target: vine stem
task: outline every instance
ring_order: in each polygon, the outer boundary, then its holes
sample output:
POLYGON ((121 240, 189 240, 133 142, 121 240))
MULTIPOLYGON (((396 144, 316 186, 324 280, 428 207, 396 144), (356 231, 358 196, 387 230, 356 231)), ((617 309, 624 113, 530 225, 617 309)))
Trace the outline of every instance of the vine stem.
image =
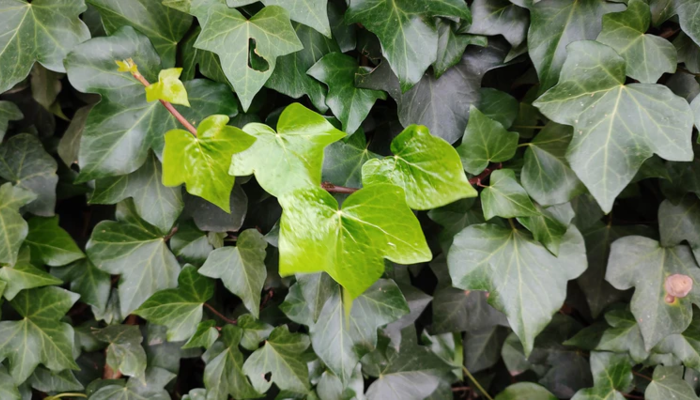
POLYGON ((653 381, 653 379, 649 377, 648 376, 635 371, 632 371, 632 374, 639 377, 646 379, 650 381, 653 381))
POLYGON ((494 400, 480 384, 464 365, 462 365, 462 369, 464 373, 469 379, 485 397, 489 400, 494 400))
POLYGON ((321 187, 325 190, 331 193, 351 194, 359 190, 358 188, 355 188, 340 186, 335 185, 329 182, 322 182, 321 187))
MULTIPOLYGON (((179 113, 174 107, 171 103, 163 100, 159 100, 162 105, 185 127, 186 127, 189 132, 193 134, 193 136, 197 137, 197 132, 196 128, 179 113)), ((146 87, 151 85, 137 70, 136 72, 132 72, 132 76, 136 79, 146 87)))
POLYGON ((57 399, 65 397, 74 397, 87 398, 87 395, 82 393, 61 393, 63 394, 58 394, 53 396, 49 396, 48 399, 54 400, 52 399, 57 399))
POLYGON ((204 303, 205 308, 206 307, 212 312, 226 322, 230 324, 236 324, 238 320, 233 320, 228 318, 214 308, 214 307, 207 303, 204 303))

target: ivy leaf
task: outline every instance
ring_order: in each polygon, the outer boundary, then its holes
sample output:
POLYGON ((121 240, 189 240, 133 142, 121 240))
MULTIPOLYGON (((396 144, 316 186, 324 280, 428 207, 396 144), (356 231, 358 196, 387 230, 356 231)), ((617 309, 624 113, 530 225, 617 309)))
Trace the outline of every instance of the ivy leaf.
MULTIPOLYGON (((649 352, 645 349, 640 327, 634 316, 628 309, 616 309, 605 314, 605 321, 611 326, 604 330, 597 344, 593 349, 611 351, 619 353, 628 353, 635 362, 641 363, 649 357, 649 352)), ((593 326, 589 328, 593 329, 593 326)))
POLYGON ((625 85, 625 61, 611 48, 593 41, 580 41, 570 45, 559 83, 539 98, 534 104, 547 116, 557 122, 574 126, 574 135, 566 155, 572 168, 606 212, 610 212, 615 198, 634 177, 643 162, 654 154, 671 161, 692 161, 692 150, 690 139, 692 131, 693 117, 687 102, 674 94, 665 86, 649 84, 635 84, 625 85), (621 150, 634 147, 634 153, 621 150))
POLYGON ((538 216, 540 214, 531 201, 527 193, 517 181, 513 170, 505 169, 494 171, 490 177, 490 184, 481 193, 482 206, 484 214, 484 218, 488 221, 495 216, 505 218, 538 216))
POLYGON ((567 0, 553 0, 555 1, 536 2, 530 7, 531 21, 527 43, 530 57, 537 71, 540 83, 540 93, 555 85, 567 57, 567 47, 570 43, 586 39, 593 40, 600 33, 602 25, 602 16, 606 13, 623 10, 625 5, 598 0, 588 0, 580 2, 571 2, 567 0))
POLYGON ((174 104, 178 104, 190 107, 190 105, 185 87, 179 78, 183 68, 170 68, 159 71, 158 81, 145 88, 147 101, 150 102, 158 100, 166 101, 174 104))
POLYGON ((53 268, 51 272, 56 277, 70 283, 70 290, 79 294, 82 302, 89 304, 94 307, 93 310, 96 315, 105 312, 109 298, 111 286, 111 276, 107 273, 97 269, 91 261, 85 258, 65 267, 57 268, 53 268))
POLYGON ((549 322, 552 316, 562 305, 566 295, 566 282, 576 278, 586 269, 585 249, 582 236, 575 227, 570 227, 562 239, 559 258, 555 257, 540 244, 534 241, 527 233, 512 229, 503 228, 490 224, 481 224, 467 227, 454 238, 454 242, 448 254, 448 264, 454 287, 466 290, 484 290, 490 292, 489 303, 497 309, 505 313, 511 327, 521 340, 526 356, 532 351, 535 337, 549 322))
POLYGON ((387 91, 397 103, 399 120, 404 127, 414 124, 427 126, 433 135, 439 136, 452 144, 463 136, 469 115, 470 105, 478 103, 480 93, 481 81, 485 73, 501 65, 507 51, 507 44, 496 39, 491 39, 486 47, 468 47, 460 62, 446 72, 438 79, 429 73, 425 74, 418 84, 406 93, 401 92, 398 80, 391 70, 388 63, 384 61, 369 74, 356 76, 356 86, 387 91))
POLYGON ((227 6, 224 0, 196 0, 192 6, 191 11, 197 18, 203 28, 195 44, 196 48, 206 50, 216 54, 220 57, 223 70, 238 96, 244 111, 248 110, 255 95, 262 87, 275 69, 277 58, 303 49, 303 45, 297 37, 289 19, 289 14, 284 8, 277 6, 269 6, 264 8, 250 19, 246 19, 240 12, 227 6), (253 52, 257 57, 253 58, 253 52))
POLYGON ((382 52, 399 78, 401 91, 405 92, 418 82, 428 67, 436 60, 437 54, 438 33, 433 24, 429 22, 432 17, 441 16, 453 16, 471 23, 471 15, 466 5, 458 0, 428 0, 419 4, 411 2, 398 2, 387 0, 358 0, 351 3, 345 15, 346 24, 360 23, 367 29, 377 35, 382 45, 382 52))
POLYGON ((602 352, 592 352, 590 359, 594 382, 594 388, 579 390, 573 398, 575 400, 592 400, 599 399, 622 400, 625 398, 621 393, 627 393, 632 387, 633 382, 632 367, 629 358, 625 355, 602 352))
POLYGON ((446 19, 439 19, 438 17, 437 22, 438 35, 437 54, 436 61, 432 64, 434 76, 438 78, 442 75, 449 69, 459 63, 468 45, 475 45, 485 47, 488 43, 488 39, 483 36, 456 33, 456 24, 446 19))
POLYGON ((230 395, 238 399, 261 397, 252 386, 244 374, 243 370, 244 364, 244 357, 238 348, 243 332, 241 328, 231 325, 225 325, 222 330, 222 341, 217 342, 202 356, 206 364, 204 375, 204 383, 207 389, 207 399, 214 400, 226 400, 230 395))
POLYGON ((475 207, 474 199, 463 199, 454 203, 428 211, 428 217, 443 227, 443 229, 438 235, 442 249, 446 253, 451 245, 454 236, 467 226, 485 222, 483 218, 483 214, 479 207, 475 207))
POLYGON ((141 345, 143 338, 138 326, 128 325, 112 325, 102 329, 92 332, 95 338, 102 342, 110 344, 106 350, 106 362, 113 370, 122 372, 122 374, 134 377, 142 377, 145 372, 147 364, 146 352, 141 345))
POLYGON ((630 309, 639 323, 647 352, 666 336, 684 331, 692 320, 692 304, 700 304, 700 289, 696 288, 700 281, 700 270, 687 246, 661 247, 656 240, 638 236, 628 236, 616 240, 612 246, 606 276, 606 280, 619 290, 625 290, 635 287, 630 309), (666 293, 664 286, 666 278, 673 274, 683 274, 693 279, 693 288, 687 297, 677 298, 670 304, 665 301, 666 293))
POLYGON ((35 194, 18 186, 13 186, 10 182, 0 185, 0 220, 4 228, 0 232, 0 262, 5 263, 12 264, 16 263, 20 247, 28 233, 28 224, 19 213, 20 208, 36 198, 35 194))
MULTIPOLYGON (((674 3, 673 7, 677 10, 680 25, 684 33, 693 39, 696 44, 700 45, 700 25, 697 20, 696 14, 700 8, 700 3, 696 0, 681 0, 674 3)), ((670 13, 669 18, 674 14, 670 13)))
POLYGON ((439 137, 432 136, 425 126, 411 125, 395 138, 391 144, 391 150, 394 155, 381 159, 368 160, 362 167, 363 186, 389 183, 400 187, 406 192, 406 201, 410 208, 420 210, 425 210, 443 206, 466 197, 476 197, 477 193, 468 181, 463 171, 459 156, 452 146, 439 137))
POLYGON ((530 382, 519 382, 509 386, 495 397, 495 400, 517 400, 521 398, 526 398, 532 400, 554 400, 558 398, 541 386, 530 382))
POLYGON ((626 72, 628 76, 643 83, 655 83, 665 72, 672 73, 676 71, 676 51, 673 45, 667 40, 658 36, 645 34, 651 21, 651 16, 648 5, 640 0, 629 1, 626 11, 608 14, 603 16, 603 29, 595 40, 613 48, 626 62, 626 72))
POLYGON ((62 266, 85 257, 84 253, 80 250, 69 234, 59 226, 59 220, 57 216, 51 218, 33 217, 28 222, 28 227, 29 231, 24 243, 29 247, 32 258, 37 260, 39 264, 53 266, 62 266))
POLYGON ((530 196, 541 205, 561 204, 569 201, 585 191, 584 186, 570 167, 565 157, 566 152, 573 135, 571 127, 550 122, 539 133, 527 146, 524 157, 524 163, 521 175, 522 184, 530 196))
POLYGON ((254 389, 261 393, 266 392, 274 382, 279 389, 300 393, 307 393, 310 389, 308 370, 306 364, 301 356, 304 351, 309 347, 309 337, 299 333, 290 333, 286 324, 275 328, 271 333, 264 346, 254 352, 245 362, 243 366, 243 372, 249 377, 254 389), (265 379, 267 373, 271 374, 269 380, 265 379))
POLYGON ((363 164, 372 159, 381 157, 369 150, 364 132, 358 131, 348 138, 332 143, 325 148, 324 155, 322 173, 322 181, 331 183, 338 186, 357 187, 361 185, 362 174, 361 174, 363 164))
POLYGON ((337 285, 328 274, 322 272, 311 274, 296 274, 297 282, 300 288, 300 294, 305 302, 305 306, 310 311, 312 323, 306 325, 310 326, 317 321, 324 306, 335 292, 337 285))
POLYGON ((229 121, 229 117, 222 115, 212 115, 203 120, 196 129, 198 133, 196 137, 188 131, 177 129, 168 131, 165 136, 165 148, 163 154, 163 185, 173 187, 185 183, 188 192, 211 202, 226 212, 230 212, 230 195, 233 188, 235 177, 227 173, 231 156, 245 150, 251 146, 256 139, 235 127, 226 125, 229 121))
POLYGON ((374 359, 365 357, 363 361, 363 371, 370 375, 378 378, 368 387, 366 395, 368 400, 416 400, 423 399, 431 395, 437 388, 440 382, 440 377, 444 372, 449 371, 452 367, 425 346, 419 346, 416 341, 415 328, 411 326, 402 330, 401 348, 397 350, 390 346, 386 349, 384 358, 381 364, 369 363, 374 359))
POLYGON ((178 42, 182 39, 192 23, 192 16, 163 5, 160 1, 138 0, 121 0, 118 4, 108 0, 86 0, 88 4, 92 5, 100 14, 106 33, 112 35, 124 26, 131 26, 148 37, 163 61, 164 66, 169 68, 174 66, 177 47, 178 42))
POLYGON ((541 243, 553 254, 557 257, 562 236, 565 234, 575 214, 570 204, 566 203, 553 206, 544 209, 538 206, 536 208, 539 212, 539 216, 527 217, 520 217, 517 221, 531 231, 533 238, 541 243))
POLYGON ((490 162, 501 162, 509 160, 514 156, 518 146, 519 134, 516 132, 509 132, 498 122, 489 118, 472 105, 469 112, 470 116, 461 144, 457 148, 465 170, 471 174, 476 175, 480 173, 487 167, 490 162))
POLYGON ((4 366, 0 366, 0 395, 3 399, 14 400, 22 400, 22 397, 19 391, 12 378, 9 374, 4 366))
POLYGON ((215 343, 219 336, 219 332, 216 328, 216 322, 213 320, 207 320, 201 322, 198 324, 194 333, 187 342, 183 345, 182 349, 186 349, 203 347, 208 349, 215 343))
MULTIPOLYGON (((288 11, 290 19, 312 28, 331 39, 331 30, 327 10, 327 0, 261 0, 265 6, 280 6, 288 11)), ((228 7, 239 7, 254 3, 259 0, 227 0, 228 7)))
POLYGON ((279 201, 284 211, 281 219, 279 244, 280 258, 279 270, 281 275, 325 271, 346 289, 350 298, 356 298, 374 283, 384 271, 383 257, 398 263, 407 264, 429 261, 432 257, 416 219, 405 203, 405 195, 402 189, 394 185, 378 184, 356 191, 344 201, 343 208, 339 210, 337 201, 327 192, 320 188, 311 188, 292 192, 280 197, 279 201))
POLYGON ((492 36, 497 35, 501 35, 511 44, 512 48, 518 48, 526 39, 529 19, 527 10, 516 5, 506 0, 475 0, 470 7, 473 21, 469 29, 469 33, 492 36))
POLYGON ((191 220, 178 224, 178 230, 172 237, 170 241, 170 247, 175 256, 179 259, 197 266, 201 266, 206 260, 208 256, 214 249, 213 245, 210 242, 207 234, 199 230, 191 220))
POLYGON ((14 265, 7 265, 0 268, 0 280, 5 284, 4 289, 4 297, 8 300, 12 300, 21 290, 53 285, 61 285, 63 281, 49 274, 42 268, 33 266, 30 262, 28 251, 23 250, 20 257, 14 265))
POLYGON ((147 370, 144 378, 131 378, 125 383, 122 381, 106 381, 104 386, 101 387, 90 396, 90 400, 140 400, 144 399, 155 400, 167 400, 171 397, 164 388, 176 375, 164 369, 156 367, 152 367, 147 370))
POLYGON ((21 120, 24 118, 23 114, 19 108, 16 104, 10 101, 0 101, 0 140, 2 140, 6 134, 9 123, 9 121, 16 121, 21 120))
POLYGON ((512 126, 518 115, 520 106, 517 100, 509 94, 492 88, 484 87, 480 89, 480 98, 476 108, 488 118, 498 122, 506 129, 512 126))
POLYGON ((662 366, 660 365, 655 368, 651 383, 647 387, 644 394, 645 399, 654 400, 661 400, 671 398, 694 400, 698 399, 694 389, 683 378, 684 366, 662 366))
POLYGON ((259 319, 259 312, 261 293, 267 274, 264 261, 266 256, 265 250, 267 243, 262 235, 256 229, 247 229, 240 234, 235 247, 223 247, 212 251, 199 272, 205 276, 222 280, 226 288, 232 293, 241 298, 245 306, 255 317, 259 319))
POLYGON ((231 209, 231 214, 227 213, 217 206, 199 197, 194 196, 184 193, 185 206, 184 215, 188 215, 192 217, 196 225, 200 230, 221 233, 229 231, 239 231, 246 216, 248 205, 248 199, 245 192, 240 185, 235 185, 230 195, 229 202, 231 209))
POLYGON ((321 182, 321 173, 323 162, 323 150, 325 146, 344 137, 344 133, 336 129, 323 117, 297 103, 293 103, 285 108, 279 118, 276 132, 268 126, 258 123, 248 123, 242 130, 257 139, 248 150, 233 155, 229 171, 230 175, 241 176, 255 174, 257 181, 264 190, 276 197, 301 187, 318 187, 321 182))
POLYGON ((579 286, 584 293, 592 315, 595 318, 608 306, 624 298, 624 293, 614 288, 605 280, 605 276, 612 243, 619 238, 631 235, 652 236, 643 226, 617 226, 598 222, 583 231, 588 261, 588 269, 578 279, 579 286))
POLYGON ((94 229, 86 247, 86 251, 90 259, 100 270, 115 275, 120 275, 119 290, 120 313, 125 316, 129 314, 156 292, 165 289, 174 288, 177 284, 177 277, 180 270, 179 264, 168 248, 161 233, 153 226, 140 219, 135 212, 133 204, 127 200, 117 206, 117 221, 101 221, 94 229), (149 278, 155 276, 159 277, 156 279, 149 278))
POLYGON ((691 323, 683 333, 670 335, 664 338, 654 349, 655 352, 664 353, 671 353, 680 359, 685 367, 697 369, 700 365, 700 317, 697 313, 693 315, 691 323))
POLYGON ((134 172, 129 174, 95 180, 95 188, 89 200, 90 204, 115 204, 127 198, 132 198, 137 212, 145 221, 155 226, 164 234, 169 232, 184 207, 180 188, 167 188, 161 183, 162 165, 155 155, 149 154, 144 164, 134 172))
POLYGON ((134 313, 153 323, 168 327, 167 339, 170 343, 189 339, 195 332, 197 328, 197 324, 201 321, 203 304, 214 295, 214 282, 199 274, 194 266, 189 265, 182 269, 178 277, 178 287, 174 289, 166 289, 155 293, 138 308, 134 313))
POLYGON ((377 329, 398 319, 409 312, 408 305, 400 289, 393 281, 383 279, 378 281, 364 293, 354 300, 349 315, 345 313, 342 299, 341 288, 336 286, 320 313, 317 323, 310 327, 311 341, 316 354, 342 382, 349 382, 360 359, 375 348, 377 343, 377 329))
POLYGON ((265 86, 293 98, 298 99, 304 95, 308 96, 315 108, 321 112, 327 111, 326 98, 326 91, 322 84, 315 80, 305 72, 310 68, 326 54, 341 51, 336 41, 322 35, 315 30, 300 24, 293 24, 295 32, 305 49, 278 58, 276 67, 265 86))
POLYGON ((243 329, 243 335, 241 341, 241 346, 248 350, 253 351, 258 349, 260 343, 268 338, 274 327, 254 318, 254 317, 249 314, 244 314, 237 319, 237 326, 243 329))
POLYGON ((63 59, 76 45, 90 38, 89 30, 78 16, 87 9, 83 0, 40 0, 29 3, 23 0, 3 0, 0 4, 0 37, 4 38, 0 46, 0 62, 4 67, 0 75, 0 93, 5 92, 27 77, 36 60, 51 71, 64 72, 63 59))
POLYGON ((23 319, 16 321, 0 321, 0 357, 9 359, 9 370, 15 385, 19 385, 26 380, 40 363, 53 371, 60 371, 66 369, 80 369, 73 359, 73 345, 74 335, 73 328, 60 320, 78 299, 78 295, 57 287, 49 287, 36 289, 23 290, 9 303, 23 319))
POLYGON ((59 177, 56 175, 57 163, 44 149, 40 141, 34 136, 30 134, 21 134, 12 137, 0 146, 0 177, 12 182, 17 186, 37 194, 37 198, 26 206, 27 211, 42 216, 53 216, 56 199, 56 185, 59 177))
POLYGON ((360 67, 355 58, 338 52, 334 52, 324 56, 308 69, 307 73, 319 81, 327 85, 329 90, 325 100, 335 116, 342 122, 344 132, 355 132, 366 118, 377 99, 386 100, 386 92, 355 87, 355 74, 368 71, 365 67, 360 67))
POLYGON ((691 196, 685 196, 679 204, 674 204, 668 200, 663 201, 658 210, 659 228, 662 246, 672 246, 677 245, 686 240, 693 251, 696 261, 700 263, 700 201, 697 197, 691 196))

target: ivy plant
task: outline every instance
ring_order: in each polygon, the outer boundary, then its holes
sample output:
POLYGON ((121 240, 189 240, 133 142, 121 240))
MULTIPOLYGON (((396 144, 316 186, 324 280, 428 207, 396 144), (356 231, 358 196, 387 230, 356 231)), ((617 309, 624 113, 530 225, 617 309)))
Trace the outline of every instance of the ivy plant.
POLYGON ((226 400, 230 399, 409 400, 700 399, 700 0, 0 0, 0 400, 59 399, 122 400, 226 400))

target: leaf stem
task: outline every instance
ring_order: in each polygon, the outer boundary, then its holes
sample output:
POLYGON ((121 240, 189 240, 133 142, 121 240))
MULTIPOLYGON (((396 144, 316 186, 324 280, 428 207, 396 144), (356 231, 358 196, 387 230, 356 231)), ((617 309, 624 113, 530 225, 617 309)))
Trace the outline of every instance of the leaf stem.
POLYGON ((462 365, 462 369, 464 373, 480 392, 482 392, 485 397, 489 400, 493 400, 493 399, 468 370, 464 365, 462 365))
MULTIPOLYGON (((163 100, 159 100, 168 111, 191 133, 197 138, 197 132, 196 128, 179 113, 174 107, 171 103, 163 100)), ((137 70, 136 72, 132 72, 132 76, 136 79, 146 87, 150 86, 150 84, 137 70)))
POLYGON ((233 320, 228 318, 214 308, 214 307, 207 303, 202 304, 206 307, 213 313, 229 324, 236 324, 238 320, 233 320))
POLYGON ((484 187, 481 183, 481 181, 485 179, 487 177, 494 171, 502 168, 502 163, 497 163, 499 164, 496 164, 491 167, 486 168, 482 173, 474 177, 469 179, 469 183, 473 185, 476 185, 480 187, 484 187))
POLYGON ((87 395, 82 393, 61 393, 63 394, 59 394, 52 396, 47 397, 47 400, 52 400, 61 398, 66 397, 74 397, 87 398, 87 395))
POLYGON ((639 377, 646 379, 650 381, 653 381, 653 379, 649 377, 648 376, 635 371, 632 371, 632 374, 639 377))
POLYGON ((358 188, 353 188, 341 186, 337 186, 329 182, 322 182, 321 187, 325 190, 331 193, 351 194, 359 190, 358 188))

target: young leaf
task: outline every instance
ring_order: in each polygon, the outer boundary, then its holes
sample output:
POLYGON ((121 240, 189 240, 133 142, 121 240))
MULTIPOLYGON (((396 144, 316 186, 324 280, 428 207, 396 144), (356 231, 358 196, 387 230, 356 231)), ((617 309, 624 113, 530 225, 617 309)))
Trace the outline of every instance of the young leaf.
POLYGON ((463 171, 459 157, 452 146, 441 138, 431 135, 427 128, 423 126, 411 125, 395 138, 391 144, 391 150, 395 155, 380 159, 369 160, 362 166, 363 186, 378 184, 392 184, 403 188, 406 194, 406 201, 410 208, 420 210, 425 210, 443 206, 465 197, 476 197, 477 193, 468 181, 463 171))
POLYGON ((231 156, 247 149, 252 145, 255 139, 237 128, 226 125, 230 119, 224 115, 212 115, 203 120, 197 128, 198 135, 194 137, 190 132, 180 129, 168 131, 165 136, 165 147, 163 155, 163 185, 173 187, 185 183, 188 192, 212 202, 226 212, 230 212, 230 195, 233 188, 235 177, 226 173, 230 164, 231 156))
POLYGON ((513 170, 504 169, 494 171, 490 177, 490 184, 481 193, 482 206, 484 214, 484 218, 488 221, 495 216, 505 218, 538 216, 540 214, 523 188, 517 181, 513 170))
POLYGON ((178 287, 174 289, 166 289, 155 293, 133 313, 153 323, 168 327, 167 339, 170 343, 189 339, 195 332, 201 320, 203 304, 214 295, 214 282, 199 274, 194 266, 188 265, 180 271, 178 278, 178 287))
POLYGON ((192 16, 165 6, 160 1, 140 0, 120 0, 116 2, 109 0, 87 0, 100 14, 106 33, 111 36, 120 28, 128 25, 147 36, 150 40, 161 58, 165 67, 169 68, 175 65, 177 45, 188 30, 192 22, 192 16))
POLYGON ((95 227, 86 247, 86 251, 91 261, 101 270, 108 273, 121 275, 119 286, 120 313, 124 316, 128 315, 157 291, 177 287, 177 279, 180 269, 179 264, 165 243, 162 234, 154 227, 136 216, 133 204, 128 201, 119 204, 117 210, 117 221, 102 221, 95 227), (159 279, 150 279, 155 275, 159 279))
POLYGON ((356 298, 374 283, 384 272, 384 258, 399 263, 406 264, 429 261, 432 257, 421 231, 417 220, 405 203, 405 195, 402 189, 394 185, 378 184, 356 191, 344 201, 342 209, 338 209, 338 203, 329 193, 320 188, 300 189, 282 196, 279 200, 284 211, 281 219, 279 244, 280 258, 279 272, 282 276, 300 272, 307 273, 325 271, 346 289, 350 298, 356 298))
POLYGON ((674 247, 661 247, 656 240, 638 236, 628 236, 616 240, 612 246, 606 276, 606 280, 619 290, 625 290, 635 287, 635 292, 631 302, 631 309, 640 326, 647 352, 667 335, 684 332, 692 320, 692 304, 700 305, 700 271, 689 248, 683 245, 674 247), (665 279, 672 274, 681 274, 690 277, 693 282, 693 288, 687 297, 676 298, 671 302, 666 301, 665 279))
POLYGON ((580 41, 570 45, 559 83, 539 98, 534 104, 547 116, 557 122, 574 126, 574 135, 567 152, 567 158, 572 168, 606 212, 611 210, 615 198, 634 177, 643 162, 654 154, 671 161, 690 161, 693 157, 690 142, 692 130, 693 118, 690 108, 685 100, 673 94, 667 87, 651 84, 635 84, 625 85, 625 61, 611 48, 593 41, 580 41), (634 153, 623 150, 634 147, 634 153))
POLYGON ((0 35, 3 39, 0 43, 0 64, 4 66, 0 72, 0 93, 5 92, 27 77, 35 61, 39 61, 47 69, 58 72, 64 72, 63 59, 76 45, 90 38, 89 29, 78 16, 87 9, 83 0, 35 0, 30 3, 23 0, 1 0, 0 5, 0 35))
POLYGON ((409 312, 408 305, 397 285, 392 280, 379 280, 363 294, 354 300, 350 314, 346 315, 342 300, 341 287, 336 287, 331 297, 324 305, 317 322, 310 329, 311 341, 316 354, 342 382, 349 382, 360 359, 375 348, 377 343, 377 329, 398 319, 409 312))
POLYGON ((572 399, 577 400, 588 400, 601 399, 622 400, 625 398, 621 393, 627 393, 631 388, 633 383, 632 366, 628 357, 624 355, 602 352, 593 352, 590 359, 594 382, 593 388, 579 390, 572 399))
POLYGON ((328 94, 325 101, 333 113, 342 123, 343 131, 352 133, 356 131, 368 115, 372 107, 377 99, 386 100, 386 92, 355 87, 355 74, 367 71, 359 66, 355 58, 338 52, 334 52, 324 56, 305 72, 328 86, 328 94))
POLYGON ((178 104, 190 107, 186 89, 179 78, 183 68, 171 68, 159 71, 158 82, 154 83, 149 86, 145 87, 147 101, 150 102, 158 100, 166 101, 174 104, 178 104))
POLYGON ((255 317, 259 318, 259 313, 261 293, 267 274, 264 261, 266 256, 265 248, 267 244, 262 235, 256 229, 248 229, 239 234, 236 247, 223 247, 212 252, 198 273, 208 277, 221 279, 228 290, 242 299, 245 306, 255 317))
POLYGON ((560 72, 567 56, 567 47, 570 43, 586 39, 593 40, 600 33, 602 25, 602 16, 607 13, 624 10, 623 4, 611 3, 601 0, 588 0, 577 2, 571 2, 567 0, 551 0, 544 2, 536 2, 530 7, 531 21, 527 43, 530 56, 537 71, 540 83, 540 94, 555 85, 559 79, 560 72))
POLYGON ((138 214, 147 222, 155 226, 164 234, 169 233, 175 221, 182 211, 184 206, 180 187, 170 188, 164 186, 161 181, 163 172, 161 163, 154 154, 149 154, 144 164, 138 169, 130 174, 96 180, 94 190, 89 199, 90 204, 115 204, 127 198, 132 198, 138 214))
POLYGON ((677 59, 675 47, 667 40, 661 37, 644 33, 648 30, 651 19, 651 15, 647 3, 642 0, 631 0, 625 12, 611 13, 603 16, 603 29, 595 40, 613 48, 626 62, 626 72, 628 76, 643 83, 654 83, 666 72, 673 73, 676 69, 677 59))
POLYGON ((0 140, 2 140, 6 134, 9 123, 9 121, 16 121, 20 120, 24 118, 23 114, 16 104, 10 101, 0 101, 0 140))
POLYGON ((0 321, 0 357, 9 359, 9 370, 15 385, 19 385, 26 380, 40 363, 53 371, 60 371, 66 369, 79 370, 78 366, 73 359, 73 345, 74 335, 73 328, 60 320, 78 299, 78 295, 57 287, 49 287, 37 289, 23 290, 9 303, 17 312, 23 318, 17 321, 0 321))
POLYGON ((232 155, 229 174, 239 176, 255 174, 257 181, 265 191, 277 197, 298 188, 319 186, 321 182, 321 171, 323 163, 323 150, 327 145, 345 137, 344 133, 336 129, 323 117, 297 103, 292 103, 282 112, 277 124, 277 132, 265 125, 258 123, 248 123, 242 130, 257 139, 248 150, 232 155))
POLYGON ((37 198, 35 194, 18 186, 14 186, 9 182, 0 185, 0 220, 4 224, 4 229, 0 230, 0 263, 15 264, 21 245, 28 233, 28 224, 19 213, 20 208, 37 198))
POLYGON ((28 221, 28 226, 29 232, 24 242, 29 248, 32 259, 37 260, 39 264, 53 266, 62 266, 85 257, 84 253, 79 249, 75 242, 68 233, 59 226, 59 217, 48 218, 34 217, 28 221))
MULTIPOLYGON (((327 4, 328 0, 261 0, 265 6, 279 6, 285 8, 289 13, 290 19, 313 28, 317 31, 331 39, 331 30, 327 10, 327 4)), ((228 7, 239 7, 256 2, 258 0, 227 0, 228 7)))
POLYGON ((196 16, 203 27, 194 47, 216 53, 220 58, 223 71, 240 99, 244 111, 248 110, 255 95, 262 87, 275 69, 277 56, 278 57, 304 49, 296 35, 289 19, 289 14, 284 8, 277 6, 267 6, 248 20, 234 8, 228 8, 225 0, 195 0, 190 11, 196 16))
POLYGON ((566 293, 567 281, 577 278, 586 268, 585 249, 582 236, 575 227, 570 227, 562 239, 559 258, 555 257, 526 233, 517 230, 503 228, 490 224, 468 226, 454 238, 454 242, 448 254, 448 265, 454 286, 466 290, 484 290, 490 292, 489 303, 507 315, 509 324, 523 344, 525 354, 529 355, 533 348, 535 336, 548 324, 552 316, 562 306, 566 293))
POLYGON ((509 132, 502 126, 500 122, 495 121, 486 116, 479 110, 472 105, 470 108, 470 117, 461 143, 457 148, 465 170, 471 174, 476 175, 480 173, 487 167, 490 162, 503 162, 512 158, 516 153, 519 136, 517 132, 509 132))
POLYGON ((278 58, 276 67, 265 86, 295 99, 299 99, 304 95, 308 96, 315 108, 322 113, 328 110, 326 103, 326 90, 320 82, 307 75, 307 71, 326 54, 341 51, 336 41, 324 36, 313 29, 303 25, 294 23, 293 26, 296 34, 305 49, 278 58))
POLYGON ((141 345, 143 338, 138 326, 126 325, 112 325, 102 329, 94 331, 93 334, 99 341, 110 344, 106 350, 106 362, 113 370, 118 371, 125 375, 135 377, 142 377, 146 370, 147 362, 146 352, 141 345))
POLYGON ((527 146, 524 157, 524 163, 521 175, 522 184, 530 196, 541 205, 549 205, 566 203, 585 191, 585 187, 571 169, 565 157, 566 152, 574 132, 571 127, 550 122, 540 132, 527 146))
POLYGON ((388 0, 358 0, 351 3, 345 15, 345 23, 360 23, 367 29, 377 35, 382 45, 382 53, 388 60, 392 69, 399 78, 401 91, 405 92, 418 82, 428 67, 436 60, 437 52, 438 33, 433 24, 427 21, 437 16, 450 16, 459 18, 467 22, 471 22, 471 15, 465 3, 458 0, 426 0, 420 3, 408 2, 399 2, 388 0))
POLYGON ((17 186, 30 191, 36 194, 36 199, 27 205, 27 210, 37 215, 49 217, 54 215, 56 196, 55 190, 58 179, 56 172, 58 163, 45 151, 43 146, 36 136, 29 134, 21 134, 12 137, 0 146, 0 177, 12 182, 17 186))
POLYGON ((244 358, 238 347, 242 334, 242 329, 232 325, 225 325, 222 330, 222 341, 216 343, 204 353, 203 358, 206 364, 204 372, 204 383, 207 389, 207 398, 213 400, 227 400, 230 395, 237 399, 256 398, 260 396, 252 386, 244 374, 243 369, 244 358))

